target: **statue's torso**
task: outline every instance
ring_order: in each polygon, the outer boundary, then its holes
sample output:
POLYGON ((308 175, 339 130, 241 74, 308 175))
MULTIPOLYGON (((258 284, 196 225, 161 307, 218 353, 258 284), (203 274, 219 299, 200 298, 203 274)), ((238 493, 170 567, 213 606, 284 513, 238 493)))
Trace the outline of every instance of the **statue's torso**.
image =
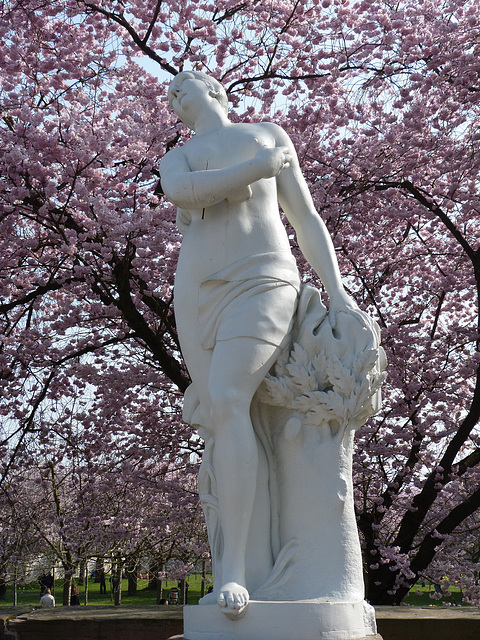
MULTIPOLYGON (((263 179, 250 185, 251 196, 247 189, 241 190, 225 200, 204 209, 192 209, 185 213, 191 221, 185 231, 177 271, 177 288, 184 277, 200 282, 229 265, 253 255, 290 251, 289 241, 278 210, 276 182, 274 178, 267 180, 263 179)), ((275 146, 275 140, 269 127, 261 124, 237 124, 205 136, 196 136, 186 143, 182 149, 191 171, 213 170, 227 168, 253 158, 262 146, 275 146)))

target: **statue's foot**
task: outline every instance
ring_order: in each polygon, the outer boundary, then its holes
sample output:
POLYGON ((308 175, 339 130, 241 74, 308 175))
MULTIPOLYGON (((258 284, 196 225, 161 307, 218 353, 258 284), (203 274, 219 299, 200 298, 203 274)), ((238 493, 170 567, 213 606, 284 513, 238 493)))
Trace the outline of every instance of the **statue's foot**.
POLYGON ((220 590, 217 599, 217 603, 224 614, 233 619, 238 618, 244 611, 249 601, 249 594, 247 589, 235 582, 228 582, 220 590))

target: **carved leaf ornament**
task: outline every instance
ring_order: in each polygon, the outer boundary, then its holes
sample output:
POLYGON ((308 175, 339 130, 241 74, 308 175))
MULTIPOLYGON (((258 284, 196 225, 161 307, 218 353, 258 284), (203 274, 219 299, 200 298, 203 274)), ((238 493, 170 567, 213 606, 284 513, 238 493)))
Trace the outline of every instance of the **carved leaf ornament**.
MULTIPOLYGON (((300 325, 292 348, 284 352, 271 373, 267 376, 258 392, 262 402, 272 406, 280 407, 295 414, 295 424, 321 427, 328 424, 333 434, 340 428, 352 427, 356 429, 377 411, 380 401, 380 388, 386 376, 384 372, 386 363, 384 353, 379 341, 379 330, 377 325, 363 313, 358 311, 339 313, 334 329, 327 313, 316 292, 309 289, 307 293, 314 301, 305 317, 297 320, 300 325), (313 323, 313 329, 308 328, 316 314, 319 323, 313 323)), ((290 418, 289 429, 293 428, 290 418)))

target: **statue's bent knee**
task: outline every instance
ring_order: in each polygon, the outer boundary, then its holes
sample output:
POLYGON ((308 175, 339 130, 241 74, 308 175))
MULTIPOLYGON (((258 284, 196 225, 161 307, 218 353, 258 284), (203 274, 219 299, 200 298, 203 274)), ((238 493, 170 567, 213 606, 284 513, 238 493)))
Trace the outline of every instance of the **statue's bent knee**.
POLYGON ((236 422, 249 415, 250 402, 236 394, 229 392, 221 394, 213 394, 211 401, 211 409, 210 413, 214 429, 216 432, 217 426, 221 428, 225 425, 236 422))

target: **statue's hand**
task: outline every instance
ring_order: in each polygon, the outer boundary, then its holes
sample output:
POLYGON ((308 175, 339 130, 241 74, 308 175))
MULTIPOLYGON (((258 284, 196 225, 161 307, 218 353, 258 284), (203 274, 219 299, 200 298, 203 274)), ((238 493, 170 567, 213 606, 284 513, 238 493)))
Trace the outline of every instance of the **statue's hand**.
POLYGON ((289 167, 292 160, 292 156, 287 146, 271 147, 262 146, 256 154, 255 159, 259 164, 262 178, 269 178, 277 176, 282 170, 289 167))
POLYGON ((347 294, 345 290, 341 289, 336 292, 330 299, 329 316, 331 326, 335 328, 337 322, 338 312, 346 312, 356 317, 363 325, 365 321, 364 317, 367 315, 362 312, 353 298, 347 294))

